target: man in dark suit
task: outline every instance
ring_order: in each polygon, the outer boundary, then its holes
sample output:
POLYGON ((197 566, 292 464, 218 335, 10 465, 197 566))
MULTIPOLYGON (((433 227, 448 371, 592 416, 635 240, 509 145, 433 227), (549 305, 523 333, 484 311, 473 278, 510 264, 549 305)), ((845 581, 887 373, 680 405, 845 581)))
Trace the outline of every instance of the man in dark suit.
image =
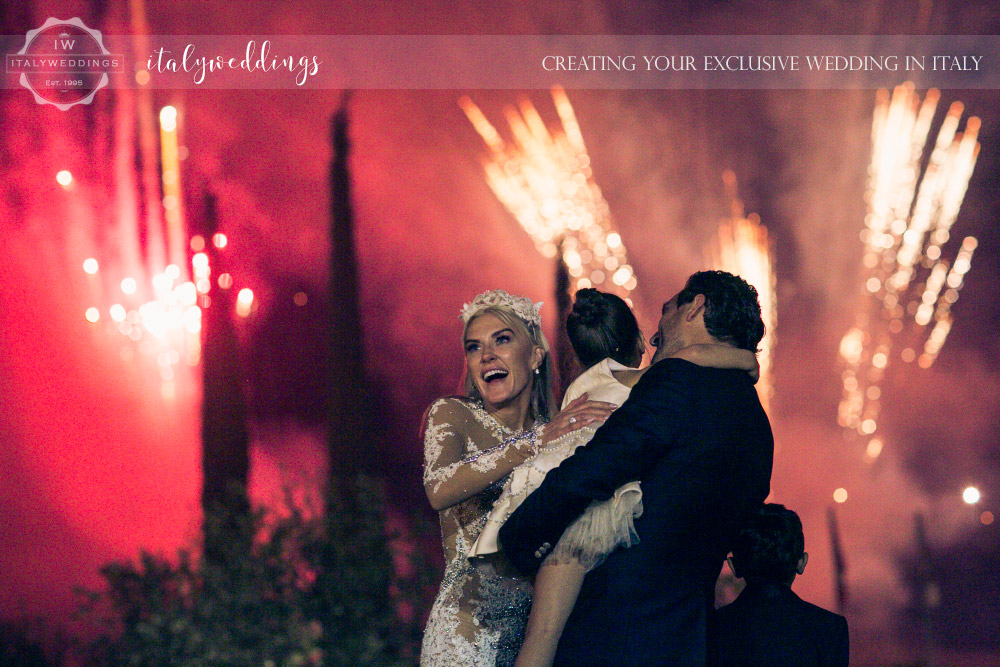
POLYGON ((682 291, 664 304, 658 331, 649 342, 657 348, 651 367, 633 389, 630 397, 597 432, 592 440, 556 468, 507 521, 499 533, 503 549, 516 567, 529 574, 537 569, 566 527, 594 501, 607 500, 625 481, 641 480, 644 512, 635 522, 639 545, 612 553, 603 564, 588 574, 559 643, 554 664, 576 667, 615 665, 706 665, 706 620, 713 603, 714 584, 739 527, 768 494, 773 452, 771 428, 749 376, 740 370, 706 368, 667 356, 688 345, 711 342, 755 351, 764 331, 756 290, 739 277, 720 271, 706 271, 692 275, 682 291))
POLYGON ((729 562, 735 576, 745 578, 746 586, 734 602, 717 610, 711 620, 709 634, 709 665, 716 667, 847 667, 849 654, 848 630, 845 618, 802 600, 790 588, 796 575, 804 571, 807 561, 801 522, 796 513, 778 504, 766 504, 737 536, 729 562))

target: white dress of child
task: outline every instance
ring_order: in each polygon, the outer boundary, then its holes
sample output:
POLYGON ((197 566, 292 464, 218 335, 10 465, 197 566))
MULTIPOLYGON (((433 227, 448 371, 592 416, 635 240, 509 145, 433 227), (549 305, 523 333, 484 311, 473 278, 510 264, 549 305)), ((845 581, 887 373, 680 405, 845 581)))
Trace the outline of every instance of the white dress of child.
MULTIPOLYGON (((548 557, 555 562, 577 561, 589 571, 601 563, 615 548, 639 543, 633 520, 642 514, 640 482, 634 481, 621 486, 609 500, 594 503, 568 527, 548 557)), ((540 485, 549 471, 556 467, 577 449, 590 441, 597 429, 588 425, 559 438, 512 471, 499 498, 495 501, 484 528, 468 552, 470 558, 498 552, 497 538, 500 527, 528 495, 540 485)), ((563 401, 563 407, 586 392, 590 400, 605 401, 619 406, 629 397, 630 389, 613 378, 613 371, 634 370, 608 358, 589 368, 569 386, 563 401)))

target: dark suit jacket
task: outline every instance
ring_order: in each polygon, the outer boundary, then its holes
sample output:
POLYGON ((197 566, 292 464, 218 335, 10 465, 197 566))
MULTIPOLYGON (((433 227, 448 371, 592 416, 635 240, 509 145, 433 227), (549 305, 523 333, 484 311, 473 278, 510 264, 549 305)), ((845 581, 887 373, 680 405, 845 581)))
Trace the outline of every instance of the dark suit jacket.
POLYGON ((847 667, 849 651, 848 629, 845 618, 802 600, 788 586, 770 583, 748 584, 734 602, 719 609, 714 613, 709 633, 709 666, 714 667, 847 667))
POLYGON ((768 494, 773 452, 771 429, 749 376, 743 371, 704 368, 679 359, 666 359, 646 372, 626 401, 588 443, 551 472, 502 527, 499 535, 503 550, 517 567, 527 573, 534 572, 565 529, 592 501, 607 500, 623 482, 641 480, 644 512, 634 523, 641 543, 630 549, 619 549, 587 576, 559 644, 555 664, 582 667, 593 665, 705 665, 706 619, 713 602, 714 584, 739 524, 768 494))

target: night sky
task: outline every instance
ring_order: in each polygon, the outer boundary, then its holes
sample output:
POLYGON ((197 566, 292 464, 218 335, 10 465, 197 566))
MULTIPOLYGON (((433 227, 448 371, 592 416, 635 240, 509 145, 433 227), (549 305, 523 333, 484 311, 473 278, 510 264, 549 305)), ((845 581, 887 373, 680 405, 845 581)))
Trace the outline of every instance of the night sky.
MULTIPOLYGON (((838 486, 849 490, 848 502, 837 506, 850 594, 847 613, 857 657, 906 655, 919 640, 913 614, 913 574, 928 563, 942 593, 932 621, 943 665, 998 652, 1000 577, 998 523, 982 525, 980 512, 1000 513, 1000 341, 1000 243, 996 222, 1000 217, 1000 90, 943 90, 937 120, 955 99, 982 120, 981 153, 950 242, 974 235, 980 243, 954 311, 955 325, 934 367, 893 366, 884 383, 880 431, 887 445, 875 465, 863 460, 864 444, 846 439, 835 421, 841 389, 837 350, 861 303, 861 244, 874 91, 646 91, 568 90, 600 184, 639 277, 640 322, 649 335, 660 307, 702 263, 702 252, 727 210, 720 173, 733 169, 747 211, 757 213, 771 235, 777 276, 776 396, 771 413, 777 448, 771 498, 801 513, 810 567, 794 587, 802 597, 831 609, 835 602, 826 511, 838 486), (930 554, 917 554, 913 528, 916 513, 926 516, 930 554), (977 508, 962 503, 961 490, 973 483, 983 494, 977 508)), ((97 257, 110 274, 139 259, 122 248, 136 221, 126 216, 129 165, 114 163, 115 95, 99 93, 92 108, 63 111, 35 105, 26 90, 0 90, 0 222, 4 237, 0 265, 0 616, 67 618, 74 585, 97 586, 99 564, 146 549, 170 553, 198 538, 200 388, 196 369, 179 368, 174 400, 163 399, 155 362, 124 350, 124 339, 86 321, 83 312, 108 294, 79 268, 86 257, 97 257), (65 191, 54 179, 60 168, 74 173, 74 188, 65 191)), ((459 307, 480 291, 498 287, 542 301, 546 332, 554 335, 554 268, 491 193, 479 164, 487 151, 456 102, 468 94, 501 129, 502 107, 526 93, 549 123, 557 118, 547 91, 358 91, 350 99, 351 166, 366 359, 379 419, 370 442, 372 466, 387 475, 397 505, 421 504, 419 418, 431 399, 457 391, 462 368, 459 307)), ((185 190, 193 202, 207 189, 217 193, 233 287, 254 289, 257 309, 239 325, 254 439, 251 489, 262 502, 288 484, 322 480, 325 456, 322 405, 328 318, 335 305, 327 302, 329 121, 342 91, 161 91, 154 102, 179 108, 185 190)), ((148 3, 150 34, 997 34, 1000 16, 992 2, 853 3, 823 0, 808 2, 689 2, 668 10, 654 1, 626 11, 615 3, 587 2, 566 10, 515 3, 428 3, 418 9, 346 1, 326 10, 307 2, 259 5, 253 13, 197 3, 148 3)), ((4 34, 22 34, 51 16, 77 16, 109 33, 126 33, 126 9, 113 3, 61 2, 2 9, 4 34)))

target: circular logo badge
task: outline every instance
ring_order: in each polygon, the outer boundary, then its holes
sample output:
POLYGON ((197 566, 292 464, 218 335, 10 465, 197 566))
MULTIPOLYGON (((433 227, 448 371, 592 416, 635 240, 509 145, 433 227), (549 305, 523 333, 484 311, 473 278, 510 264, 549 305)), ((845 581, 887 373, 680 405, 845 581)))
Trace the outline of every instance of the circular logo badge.
POLYGON ((66 110, 77 104, 90 104, 96 92, 107 85, 109 80, 107 72, 122 68, 122 57, 113 55, 104 48, 101 32, 89 28, 78 18, 63 20, 49 18, 40 28, 28 31, 24 47, 17 54, 20 58, 17 62, 20 73, 19 83, 33 92, 37 104, 53 104, 61 110, 66 110))

